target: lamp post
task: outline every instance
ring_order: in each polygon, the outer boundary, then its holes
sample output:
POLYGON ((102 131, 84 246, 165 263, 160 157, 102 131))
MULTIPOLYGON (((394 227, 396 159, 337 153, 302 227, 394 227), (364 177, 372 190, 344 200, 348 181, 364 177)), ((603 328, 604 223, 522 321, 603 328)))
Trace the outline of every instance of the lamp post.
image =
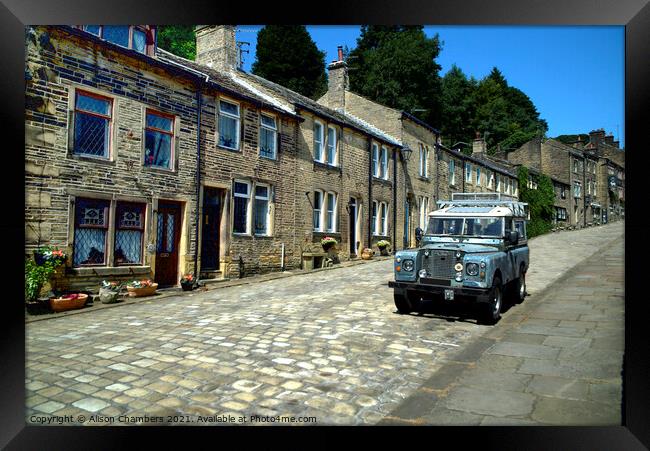
POLYGON ((410 212, 408 207, 407 186, 406 179, 407 181, 407 164, 413 152, 406 144, 405 146, 401 148, 401 157, 403 162, 404 174, 404 192, 405 200, 404 209, 405 213, 404 222, 404 226, 403 247, 408 249, 408 242, 409 220, 410 212))

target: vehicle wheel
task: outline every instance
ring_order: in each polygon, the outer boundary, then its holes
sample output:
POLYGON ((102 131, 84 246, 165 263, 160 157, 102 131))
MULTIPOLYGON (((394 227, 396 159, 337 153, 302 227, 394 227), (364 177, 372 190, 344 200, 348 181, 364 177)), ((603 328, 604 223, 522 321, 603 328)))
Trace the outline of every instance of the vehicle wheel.
POLYGON ((397 309, 400 314, 408 314, 414 310, 414 304, 409 296, 405 292, 401 294, 394 293, 394 299, 395 305, 397 309))
POLYGON ((503 287, 500 279, 498 276, 494 279, 492 288, 490 292, 490 298, 487 303, 483 304, 482 321, 485 324, 495 324, 500 319, 503 302, 503 287))
POLYGON ((522 266, 520 273, 520 277, 515 281, 514 286, 513 300, 518 304, 522 303, 524 301, 527 294, 526 287, 525 273, 522 266))

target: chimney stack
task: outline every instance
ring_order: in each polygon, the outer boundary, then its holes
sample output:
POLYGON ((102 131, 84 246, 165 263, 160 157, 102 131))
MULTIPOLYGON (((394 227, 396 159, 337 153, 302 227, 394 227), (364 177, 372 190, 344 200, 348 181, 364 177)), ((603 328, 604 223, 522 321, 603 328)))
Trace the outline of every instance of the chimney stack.
POLYGON ((328 65, 328 107, 339 110, 345 110, 345 91, 349 89, 348 69, 346 63, 343 59, 343 50, 342 46, 337 46, 338 60, 333 62, 328 65))
POLYGON ((597 130, 593 130, 589 132, 590 143, 595 144, 593 145, 598 145, 600 141, 603 141, 605 137, 605 133, 604 129, 601 129, 597 130))
POLYGON ((480 132, 476 131, 476 137, 473 141, 472 146, 472 153, 474 154, 485 153, 486 151, 486 144, 484 139, 480 136, 480 132))
POLYGON ((195 62, 206 65, 216 70, 225 71, 233 71, 237 69, 238 65, 238 51, 235 38, 235 25, 200 25, 195 28, 196 42, 196 55, 195 62))

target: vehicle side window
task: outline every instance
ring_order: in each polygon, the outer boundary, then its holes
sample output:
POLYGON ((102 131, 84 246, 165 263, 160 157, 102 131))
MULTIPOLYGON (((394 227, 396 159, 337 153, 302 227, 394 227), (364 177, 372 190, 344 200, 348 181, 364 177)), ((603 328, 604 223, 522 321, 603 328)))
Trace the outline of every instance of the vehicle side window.
POLYGON ((515 228, 518 233, 519 233, 520 239, 526 239, 526 233, 524 221, 515 221, 515 228))

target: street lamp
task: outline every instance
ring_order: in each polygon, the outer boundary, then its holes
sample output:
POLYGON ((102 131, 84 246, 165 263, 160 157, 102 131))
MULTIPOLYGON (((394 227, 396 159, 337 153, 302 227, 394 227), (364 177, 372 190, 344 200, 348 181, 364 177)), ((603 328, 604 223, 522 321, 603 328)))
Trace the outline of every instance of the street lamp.
POLYGON ((402 147, 401 152, 402 157, 405 162, 408 162, 412 153, 412 149, 411 149, 407 146, 409 145, 402 147))

